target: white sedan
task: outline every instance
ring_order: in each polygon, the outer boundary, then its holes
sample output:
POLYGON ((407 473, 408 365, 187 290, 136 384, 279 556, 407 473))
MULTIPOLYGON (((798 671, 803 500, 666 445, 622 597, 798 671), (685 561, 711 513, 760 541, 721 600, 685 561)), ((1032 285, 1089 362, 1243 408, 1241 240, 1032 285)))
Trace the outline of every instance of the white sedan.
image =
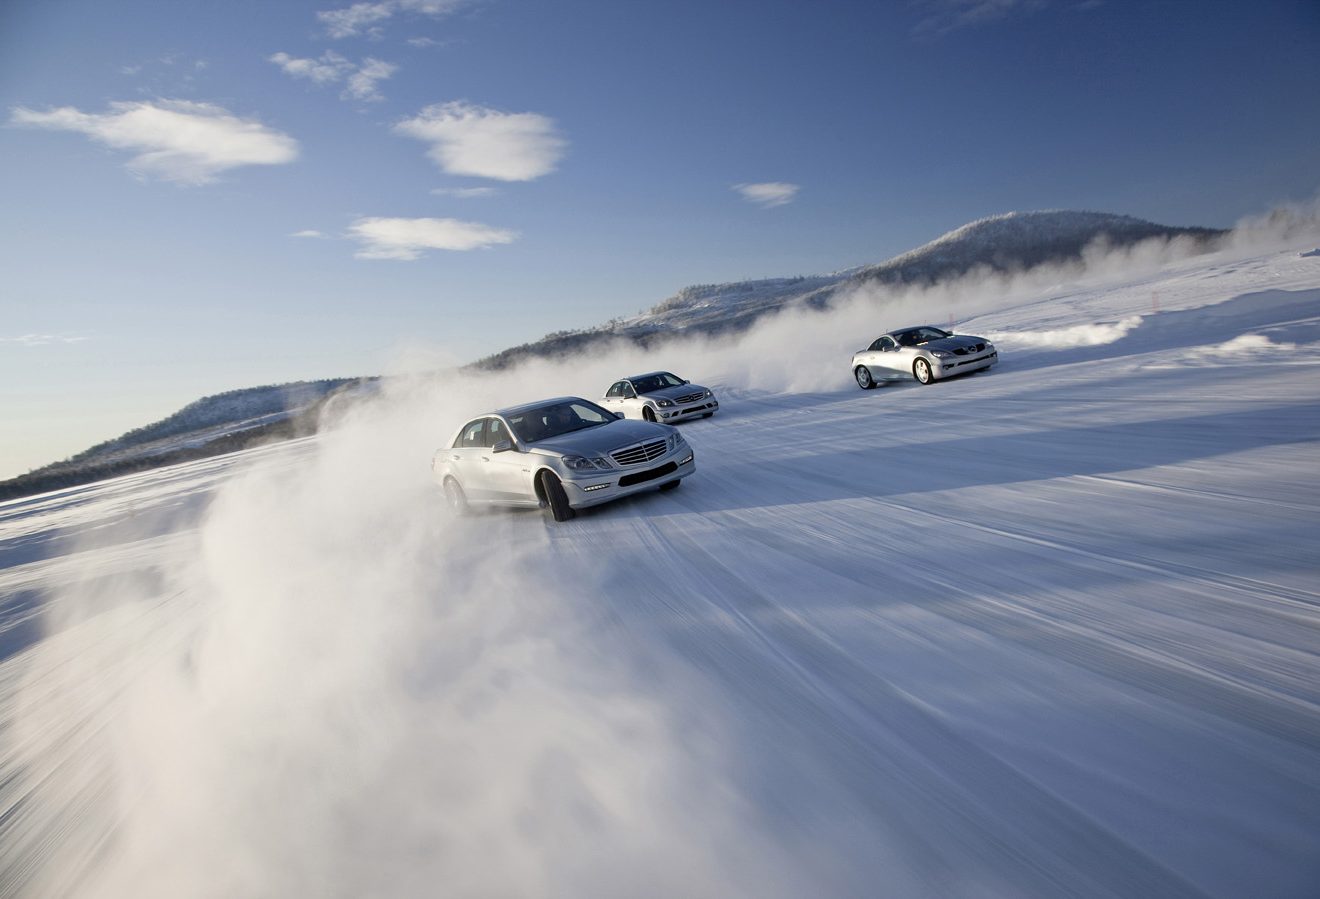
POLYGON ((928 384, 938 379, 989 368, 998 361, 997 351, 992 343, 982 337, 954 334, 932 326, 920 326, 882 334, 867 349, 856 352, 852 358, 852 370, 858 386, 865 390, 876 386, 878 381, 915 378, 920 384, 928 384))
POLYGON ((696 385, 669 372, 658 371, 621 379, 610 386, 601 402, 608 408, 621 413, 626 417, 651 421, 672 422, 696 416, 708 418, 719 408, 719 404, 709 389, 696 385))
POLYGON ((431 467, 451 509, 460 515, 470 504, 519 506, 548 508, 556 521, 569 520, 579 510, 648 489, 670 490, 695 471, 694 453, 677 429, 665 424, 624 420, 615 413, 580 397, 561 397, 499 410, 474 418, 457 431, 448 447, 435 451, 431 467))

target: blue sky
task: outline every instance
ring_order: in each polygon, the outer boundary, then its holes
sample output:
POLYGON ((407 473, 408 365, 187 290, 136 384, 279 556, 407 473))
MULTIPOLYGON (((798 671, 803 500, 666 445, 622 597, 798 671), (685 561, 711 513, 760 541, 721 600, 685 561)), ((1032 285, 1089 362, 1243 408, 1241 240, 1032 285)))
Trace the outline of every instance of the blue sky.
POLYGON ((1092 0, 904 0, 900 2, 633 2, 629 0, 366 0, 360 3, 163 0, 12 0, 0 6, 0 414, 0 478, 23 472, 165 416, 195 398, 240 386, 394 371, 404 362, 465 362, 558 329, 588 326, 653 305, 687 284, 823 272, 884 260, 982 216, 1016 210, 1074 208, 1131 214, 1166 224, 1224 226, 1279 203, 1313 197, 1320 186, 1320 9, 1314 2, 1124 2, 1092 0))

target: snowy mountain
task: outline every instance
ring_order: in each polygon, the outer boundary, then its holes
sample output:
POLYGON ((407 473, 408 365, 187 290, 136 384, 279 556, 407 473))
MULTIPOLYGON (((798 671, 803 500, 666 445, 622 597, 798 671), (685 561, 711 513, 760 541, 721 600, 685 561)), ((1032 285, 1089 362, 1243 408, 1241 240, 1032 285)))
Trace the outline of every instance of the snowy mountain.
POLYGON ((1018 279, 959 323, 996 341, 1003 359, 993 370, 946 382, 858 391, 846 364, 858 334, 891 313, 864 302, 766 319, 733 339, 668 346, 665 357, 719 392, 719 415, 681 425, 698 465, 678 490, 628 497, 556 526, 537 511, 444 516, 427 460, 468 413, 536 396, 589 392, 654 357, 633 345, 514 371, 456 371, 434 382, 394 383, 317 436, 0 504, 0 896, 115 899, 188 896, 897 897, 1314 897, 1320 877, 1320 645, 1320 259, 1314 243, 1279 251, 1232 245, 1203 257, 1105 258, 1066 281, 1018 279))
POLYGON ((746 328, 765 315, 796 306, 823 308, 854 291, 876 285, 930 284, 965 275, 977 269, 1012 272, 1048 263, 1080 259, 1088 247, 1125 247, 1154 238, 1188 240, 1209 248, 1227 232, 1208 228, 1163 226, 1128 216, 1082 211, 1038 211, 1008 213, 975 221, 886 262, 823 275, 802 276, 687 287, 643 313, 588 330, 556 332, 540 340, 506 350, 478 362, 482 368, 500 369, 528 358, 551 357, 582 351, 620 337, 647 347, 672 336, 734 332, 746 328))
POLYGON ((330 397, 347 393, 358 394, 370 387, 371 379, 334 379, 311 382, 299 382, 234 390, 200 399, 162 420, 97 445, 66 460, 48 465, 0 484, 0 499, 32 494, 175 463, 234 451, 264 443, 289 439, 314 433, 321 408, 330 397))

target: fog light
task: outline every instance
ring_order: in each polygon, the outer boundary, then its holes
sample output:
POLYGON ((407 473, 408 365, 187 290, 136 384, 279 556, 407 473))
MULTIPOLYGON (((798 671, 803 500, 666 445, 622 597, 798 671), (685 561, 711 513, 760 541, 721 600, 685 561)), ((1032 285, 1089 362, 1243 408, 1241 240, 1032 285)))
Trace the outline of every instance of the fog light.
POLYGON ((681 466, 693 461, 694 455, 690 453, 688 456, 678 463, 680 467, 681 466))
POLYGON ((611 485, 607 482, 583 487, 584 492, 588 492, 606 488, 611 485))

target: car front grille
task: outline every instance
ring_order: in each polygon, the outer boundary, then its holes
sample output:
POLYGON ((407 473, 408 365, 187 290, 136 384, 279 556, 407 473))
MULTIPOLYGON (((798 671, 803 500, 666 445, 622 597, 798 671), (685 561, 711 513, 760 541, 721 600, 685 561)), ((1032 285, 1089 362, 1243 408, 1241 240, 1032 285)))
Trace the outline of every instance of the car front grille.
POLYGON ((673 400, 677 404, 683 404, 698 401, 704 396, 704 391, 690 394, 677 397, 673 400))
POLYGON ((612 459, 620 466, 626 466, 646 463, 662 456, 666 451, 666 440, 662 438, 615 451, 610 454, 612 459))
POLYGON ((978 343, 973 346, 954 349, 953 352, 957 355, 965 355, 979 353, 984 351, 986 347, 985 343, 978 343))

